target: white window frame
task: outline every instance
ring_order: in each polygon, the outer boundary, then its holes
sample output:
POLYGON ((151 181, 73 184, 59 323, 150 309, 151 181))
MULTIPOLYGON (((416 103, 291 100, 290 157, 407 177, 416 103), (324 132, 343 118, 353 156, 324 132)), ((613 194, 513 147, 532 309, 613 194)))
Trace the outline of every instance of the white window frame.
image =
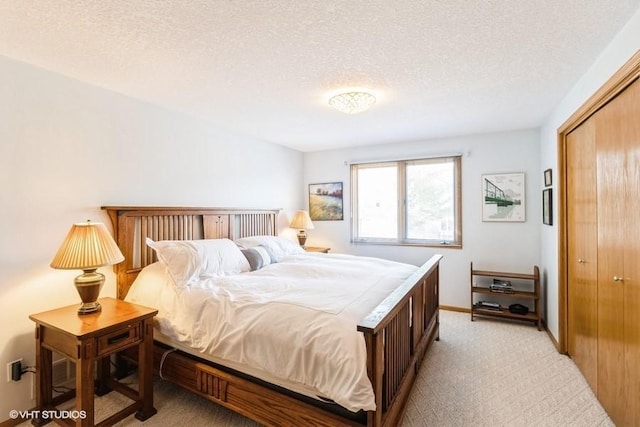
POLYGON ((359 163, 351 163, 351 242, 357 244, 399 245, 408 246, 443 247, 456 248, 462 248, 462 218, 461 213, 462 209, 461 184, 461 155, 453 155, 449 156, 430 157, 359 163), (454 183, 453 187, 454 197, 454 239, 450 241, 419 239, 407 239, 406 203, 406 166, 410 164, 439 161, 453 162, 454 167, 454 183), (382 167, 396 165, 398 173, 398 216, 398 230, 396 238, 365 238, 359 237, 358 230, 358 168, 382 167))

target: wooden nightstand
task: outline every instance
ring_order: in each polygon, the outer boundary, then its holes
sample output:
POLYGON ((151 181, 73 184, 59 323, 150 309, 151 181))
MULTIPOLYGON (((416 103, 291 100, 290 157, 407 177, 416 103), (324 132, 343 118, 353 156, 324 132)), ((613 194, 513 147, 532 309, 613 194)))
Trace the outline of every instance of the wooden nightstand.
POLYGON ((327 253, 329 252, 331 248, 325 247, 312 247, 306 246, 302 248, 304 248, 306 252, 314 252, 327 253))
MULTIPOLYGON (((86 415, 84 418, 56 420, 66 424, 80 426, 94 426, 94 373, 97 365, 98 386, 95 393, 102 395, 114 389, 132 399, 134 403, 101 421, 99 425, 111 425, 135 412, 136 419, 145 420, 157 412, 153 405, 153 317, 157 314, 157 310, 111 298, 103 298, 99 300, 103 311, 82 315, 77 314, 78 304, 28 316, 36 323, 36 409, 41 411, 46 410, 55 410, 55 406, 75 396, 75 410, 86 415), (110 374, 110 356, 116 352, 138 345, 138 391, 117 382, 110 374), (76 390, 53 398, 52 393, 52 351, 59 352, 75 362, 76 376, 76 390)), ((32 421, 33 425, 44 425, 52 419, 43 417, 32 421)))

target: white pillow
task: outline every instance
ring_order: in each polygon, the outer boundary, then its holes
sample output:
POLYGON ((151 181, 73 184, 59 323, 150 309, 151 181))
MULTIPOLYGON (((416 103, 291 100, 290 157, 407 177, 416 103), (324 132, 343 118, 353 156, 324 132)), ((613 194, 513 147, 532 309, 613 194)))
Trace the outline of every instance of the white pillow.
POLYGON ((155 242, 147 237, 146 244, 155 250, 159 260, 165 264, 176 285, 183 286, 202 279, 213 277, 237 274, 250 270, 249 263, 240 250, 230 239, 182 240, 167 240, 155 242))
POLYGON ((238 239, 235 240, 235 243, 242 248, 252 248, 258 246, 265 246, 275 258, 276 261, 284 256, 305 253, 304 249, 297 243, 283 237, 277 236, 251 236, 238 239))
POLYGON ((160 307, 160 299, 162 287, 168 282, 172 282, 171 278, 167 273, 167 268, 165 264, 161 262, 155 262, 141 269, 141 270, 132 284, 125 298, 126 301, 143 305, 154 308, 160 307))

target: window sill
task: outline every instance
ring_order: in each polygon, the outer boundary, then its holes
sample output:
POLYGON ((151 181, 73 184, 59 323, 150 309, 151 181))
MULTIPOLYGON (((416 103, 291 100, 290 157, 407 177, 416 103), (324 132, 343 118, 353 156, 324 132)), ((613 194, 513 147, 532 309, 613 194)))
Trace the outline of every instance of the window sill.
POLYGON ((393 242, 371 241, 351 241, 351 244, 360 245, 367 245, 390 246, 397 246, 420 247, 437 248, 458 249, 462 249, 462 244, 454 243, 441 244, 433 243, 421 243, 399 242, 393 242))

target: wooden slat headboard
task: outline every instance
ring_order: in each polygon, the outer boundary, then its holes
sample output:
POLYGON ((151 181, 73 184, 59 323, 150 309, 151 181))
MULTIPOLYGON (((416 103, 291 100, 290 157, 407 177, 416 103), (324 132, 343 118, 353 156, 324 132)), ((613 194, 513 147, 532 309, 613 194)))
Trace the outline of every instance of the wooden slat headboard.
POLYGON ((117 277, 117 299, 123 299, 142 268, 156 261, 155 252, 145 244, 146 237, 156 240, 187 240, 225 238, 234 239, 254 235, 277 235, 278 215, 281 209, 258 209, 190 207, 144 207, 122 206, 103 206, 102 209, 108 212, 114 231, 115 239, 125 257, 125 261, 113 267, 117 277))

